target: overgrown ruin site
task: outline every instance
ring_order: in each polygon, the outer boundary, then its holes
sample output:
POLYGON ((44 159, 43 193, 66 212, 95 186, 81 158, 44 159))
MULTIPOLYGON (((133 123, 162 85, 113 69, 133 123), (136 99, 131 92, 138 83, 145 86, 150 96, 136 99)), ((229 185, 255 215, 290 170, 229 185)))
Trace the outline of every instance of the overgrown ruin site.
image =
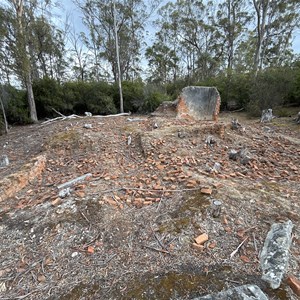
POLYGON ((256 284, 271 299, 299 299, 285 280, 290 274, 300 279, 300 205, 299 200, 300 178, 299 160, 300 154, 300 127, 290 118, 276 118, 270 123, 260 123, 258 119, 249 120, 241 113, 221 113, 218 121, 195 121, 170 117, 146 116, 84 117, 12 128, 8 135, 0 136, 1 153, 9 158, 9 165, 0 169, 0 230, 1 234, 0 299, 57 299, 61 300, 94 299, 191 299, 246 284, 256 284), (280 288, 273 290, 261 278, 259 256, 271 224, 293 221, 292 240, 288 268, 280 288), (205 233, 209 240, 199 244, 194 240, 205 233), (216 200, 221 201, 221 213, 217 214, 213 205, 216 200), (234 129, 231 125, 232 118, 238 118, 241 126, 234 129), (229 157, 232 152, 247 153, 244 160, 242 156, 229 157), (74 184, 62 185, 81 176, 85 176, 74 184))

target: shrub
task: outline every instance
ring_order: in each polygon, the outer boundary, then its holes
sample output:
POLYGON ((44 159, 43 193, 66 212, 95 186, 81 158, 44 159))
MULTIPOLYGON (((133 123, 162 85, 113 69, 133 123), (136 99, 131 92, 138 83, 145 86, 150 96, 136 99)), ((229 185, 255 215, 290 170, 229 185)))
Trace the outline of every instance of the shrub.
POLYGON ((83 82, 68 82, 63 85, 63 92, 64 98, 66 102, 67 108, 78 114, 84 114, 84 112, 88 111, 94 114, 107 114, 116 113, 116 108, 113 102, 112 91, 112 87, 108 83, 102 82, 97 83, 95 82, 91 83, 83 82))
POLYGON ((66 104, 63 99, 62 89, 60 85, 56 80, 46 77, 33 83, 33 91, 36 105, 37 113, 38 117, 41 118, 57 116, 55 112, 51 109, 53 108, 62 113, 66 113, 66 104))
POLYGON ((251 106, 256 105, 261 110, 278 106, 282 105, 288 101, 289 96, 292 92, 293 88, 293 71, 289 68, 277 68, 275 69, 267 69, 258 73, 256 79, 255 77, 252 81, 250 93, 250 102, 248 107, 251 111, 251 106))
POLYGON ((9 85, 5 85, 4 87, 3 85, 3 100, 6 111, 6 115, 8 123, 11 124, 27 124, 31 123, 31 119, 29 118, 29 114, 27 96, 26 92, 23 90, 19 90, 9 85))
POLYGON ((144 101, 143 105, 141 109, 142 112, 153 112, 162 102, 171 100, 170 96, 165 93, 162 88, 162 87, 156 85, 148 84, 149 85, 145 86, 144 93, 144 101))
MULTIPOLYGON (((144 85, 142 81, 141 80, 138 80, 134 81, 123 81, 122 83, 123 99, 124 110, 125 112, 129 112, 129 111, 134 113, 138 111, 141 107, 143 104, 144 97, 143 93, 144 89, 144 85)), ((119 89, 118 84, 114 84, 113 87, 113 97, 115 106, 118 108, 120 107, 120 100, 119 89)))

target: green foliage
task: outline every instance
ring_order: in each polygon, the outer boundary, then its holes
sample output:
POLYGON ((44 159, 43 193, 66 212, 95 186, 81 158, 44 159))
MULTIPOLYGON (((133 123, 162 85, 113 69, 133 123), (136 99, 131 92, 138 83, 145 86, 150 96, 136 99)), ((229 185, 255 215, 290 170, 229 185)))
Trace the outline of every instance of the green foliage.
POLYGON ((87 110, 93 114, 107 114, 116 113, 116 108, 113 102, 112 93, 112 86, 104 82, 94 82, 90 83, 86 82, 68 82, 62 85, 55 80, 48 78, 43 79, 35 82, 33 87, 38 114, 40 118, 51 117, 57 116, 57 115, 52 108, 66 115, 74 113, 75 114, 84 114, 87 110))
POLYGON ((33 83, 33 91, 35 99, 37 112, 39 118, 52 117, 57 115, 52 109, 53 108, 63 113, 67 110, 64 102, 62 100, 62 90, 60 84, 56 80, 46 77, 33 83))
POLYGON ((289 100, 294 104, 300 105, 300 59, 299 59, 295 62, 294 69, 295 79, 293 83, 293 91, 291 95, 289 100))
POLYGON ((67 108, 78 114, 84 114, 84 112, 88 111, 94 114, 109 114, 114 113, 117 111, 115 106, 113 102, 112 92, 112 88, 108 83, 102 82, 97 83, 95 82, 90 83, 84 82, 68 82, 63 85, 63 90, 64 100, 67 104, 67 108))
POLYGON ((250 100, 247 106, 247 109, 251 115, 255 116, 260 115, 260 113, 263 109, 272 108, 288 103, 289 99, 293 92, 294 71, 290 68, 276 68, 272 69, 267 69, 258 73, 257 77, 253 78, 250 91, 250 100))
MULTIPOLYGON (((144 97, 144 85, 142 81, 141 80, 138 80, 134 81, 123 81, 122 84, 123 95, 124 109, 125 112, 129 112, 129 111, 134 113, 138 111, 141 107, 143 105, 144 97)), ((115 105, 118 109, 120 107, 120 103, 119 88, 117 84, 114 84, 113 89, 113 96, 115 105)))
POLYGON ((198 83, 195 85, 202 86, 215 86, 220 93, 221 99, 221 110, 230 110, 237 109, 245 107, 249 100, 249 94, 250 84, 249 80, 250 76, 246 74, 230 73, 228 74, 223 74, 214 78, 210 78, 204 81, 198 83))
POLYGON ((29 117, 29 112, 27 103, 27 99, 26 92, 23 90, 19 90, 9 85, 5 85, 3 88, 3 100, 6 111, 6 115, 8 123, 11 124, 27 124, 31 123, 31 121, 29 117))
POLYGON ((172 83, 168 83, 164 85, 164 87, 166 91, 167 94, 171 100, 175 100, 178 96, 183 88, 187 86, 188 84, 186 80, 182 79, 180 80, 178 80, 172 83))
POLYGON ((149 85, 145 86, 144 93, 144 103, 141 109, 144 112, 152 112, 164 101, 170 101, 171 99, 162 88, 156 85, 147 84, 149 85))

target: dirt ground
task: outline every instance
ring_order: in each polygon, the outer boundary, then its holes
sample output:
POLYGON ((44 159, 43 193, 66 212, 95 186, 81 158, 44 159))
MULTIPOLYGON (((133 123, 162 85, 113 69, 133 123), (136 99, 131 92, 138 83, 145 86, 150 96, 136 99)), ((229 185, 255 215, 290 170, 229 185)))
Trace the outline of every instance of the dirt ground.
POLYGON ((8 135, 0 136, 0 153, 8 156, 10 163, 8 167, 0 169, 0 180, 21 171, 24 165, 40 155, 46 156, 46 165, 42 174, 13 196, 0 202, 0 299, 69 299, 188 299, 244 284, 257 284, 272 299, 298 299, 284 281, 278 290, 272 291, 261 279, 259 255, 268 231, 273 223, 292 220, 294 226, 288 273, 300 278, 300 204, 299 200, 300 180, 300 127, 294 123, 292 118, 279 118, 268 124, 262 124, 255 120, 249 120, 240 114, 221 114, 219 122, 195 122, 162 117, 128 116, 106 118, 88 117, 12 128, 8 135), (59 185, 89 173, 86 179, 73 185, 65 197, 59 197, 59 185), (242 150, 249 159, 230 160, 228 153, 232 150, 242 150), (205 232, 209 237, 202 248, 192 244, 195 238, 205 232), (222 208, 220 216, 214 216, 213 200, 221 200, 222 208), (232 117, 239 119, 242 126, 237 131, 230 127, 232 117), (234 256, 230 254, 244 241, 234 256))

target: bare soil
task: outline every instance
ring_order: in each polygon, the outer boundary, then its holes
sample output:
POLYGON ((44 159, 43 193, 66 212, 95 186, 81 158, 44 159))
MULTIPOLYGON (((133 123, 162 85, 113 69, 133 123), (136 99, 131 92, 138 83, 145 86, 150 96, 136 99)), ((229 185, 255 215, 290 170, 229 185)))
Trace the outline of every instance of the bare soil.
POLYGON ((0 203, 0 299, 172 299, 190 299, 243 284, 257 284, 272 299, 298 299, 284 281, 278 290, 272 291, 261 279, 259 256, 267 233, 274 222, 283 222, 289 219, 294 223, 293 236, 288 273, 300 278, 300 206, 299 201, 300 179, 300 127, 293 122, 292 118, 279 118, 268 124, 262 124, 255 120, 248 120, 241 114, 223 114, 218 122, 194 122, 169 118, 140 116, 122 117, 100 118, 92 117, 12 128, 7 136, 0 136, 0 153, 9 156, 10 166, 0 169, 0 179, 22 170, 23 165, 38 155, 45 154, 47 159, 46 167, 42 175, 13 197, 0 203), (73 186, 70 195, 63 198, 59 197, 58 185, 88 173, 92 173, 88 179, 73 186), (228 152, 233 149, 246 151, 251 159, 245 163, 229 159, 228 152), (209 238, 201 251, 193 248, 194 238, 205 232, 209 238), (213 217, 212 202, 217 199, 223 203, 220 217, 213 217), (232 131, 230 124, 231 117, 238 117, 243 128, 232 131), (231 259, 231 253, 244 241, 243 245, 231 259), (213 145, 205 143, 209 135, 214 139, 213 145), (92 124, 92 129, 84 128, 84 124, 92 124))

